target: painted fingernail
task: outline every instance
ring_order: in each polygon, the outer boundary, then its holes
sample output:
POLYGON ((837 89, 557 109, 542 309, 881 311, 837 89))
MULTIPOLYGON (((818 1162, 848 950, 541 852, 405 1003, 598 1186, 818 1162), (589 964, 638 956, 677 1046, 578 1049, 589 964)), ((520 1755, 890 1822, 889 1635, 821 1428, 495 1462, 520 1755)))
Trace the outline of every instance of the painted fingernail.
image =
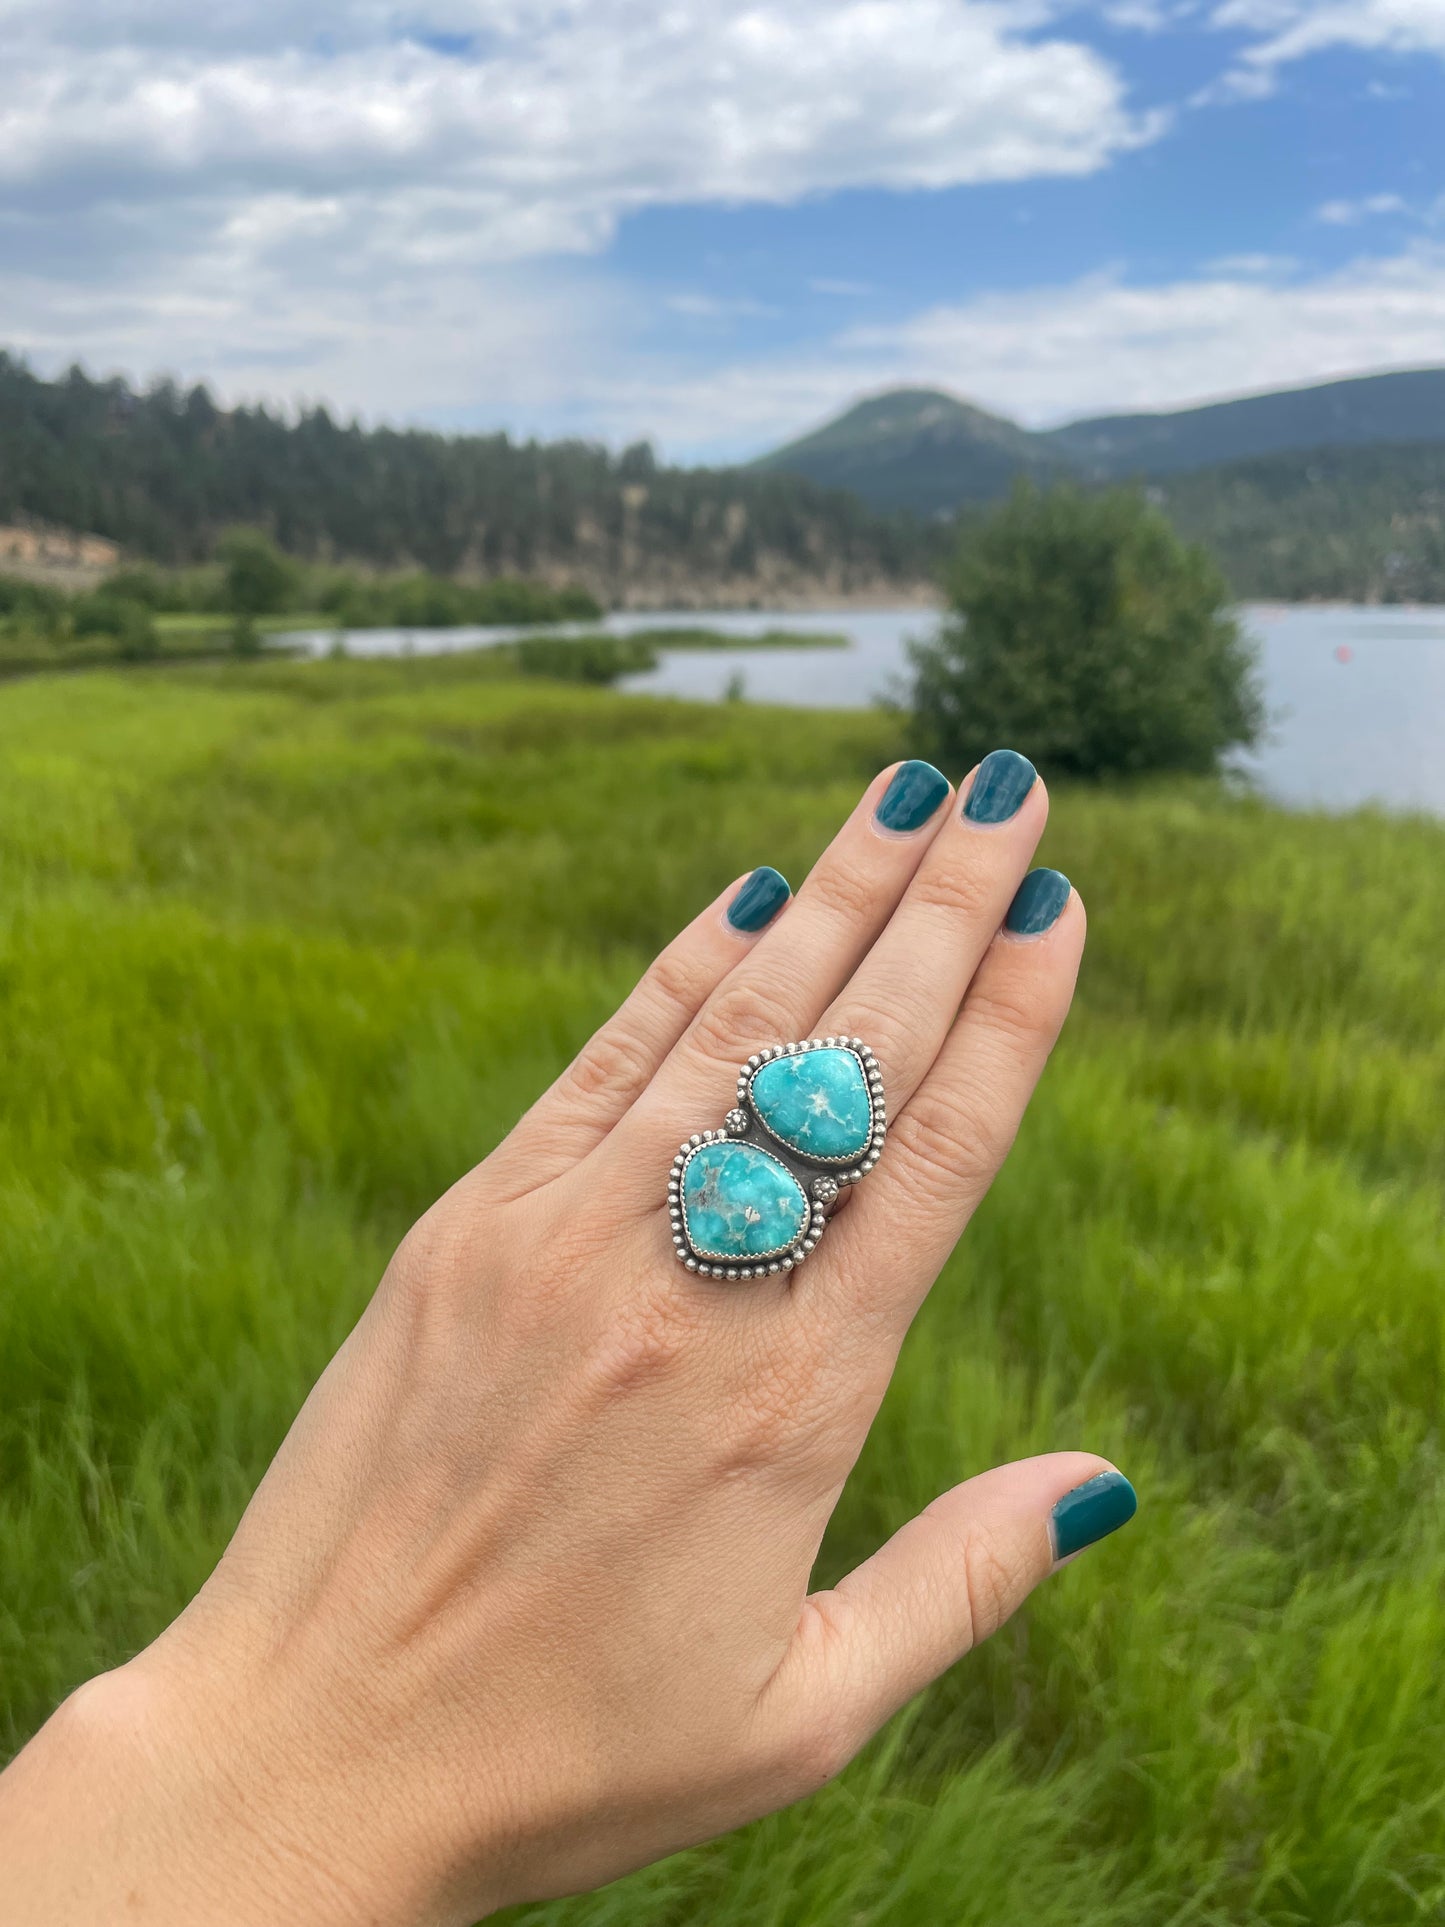
POLYGON ((727 909, 727 918, 734 928, 745 933, 757 932, 770 922, 790 897, 790 888, 786 880, 777 870, 767 866, 760 866, 746 880, 727 909))
POLYGON ((1059 1500, 1051 1513, 1050 1530, 1056 1559, 1063 1559, 1095 1543, 1127 1523, 1137 1511, 1137 1494, 1126 1477, 1110 1469, 1086 1481, 1059 1500))
POLYGON ((875 812, 875 821, 885 829, 900 833, 916 831, 931 819, 948 792, 948 781, 935 767, 921 760, 912 760, 902 764, 895 773, 875 812))
POLYGON ((1000 824, 1015 816, 1029 794, 1036 780, 1036 770, 1027 758, 1010 749, 999 749, 986 756, 980 764, 962 813, 966 819, 982 824, 1000 824))
POLYGON ((1058 871, 1041 868, 1028 873, 1016 892, 1005 918, 1004 929, 1017 936, 1035 936, 1044 933, 1058 920, 1069 900, 1072 887, 1068 878, 1058 871))

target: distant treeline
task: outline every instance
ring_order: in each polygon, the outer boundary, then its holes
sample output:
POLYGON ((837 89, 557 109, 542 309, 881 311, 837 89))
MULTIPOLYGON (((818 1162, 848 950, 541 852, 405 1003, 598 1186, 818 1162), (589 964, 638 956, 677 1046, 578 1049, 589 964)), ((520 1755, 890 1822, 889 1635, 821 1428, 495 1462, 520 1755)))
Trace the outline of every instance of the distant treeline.
POLYGON ((94 381, 77 369, 55 383, 40 380, 19 360, 0 352, 0 522, 28 518, 109 537, 134 554, 173 567, 204 562, 224 529, 240 524, 263 528, 292 556, 446 575, 567 577, 607 596, 648 575, 683 581, 823 579, 840 592, 871 583, 912 581, 928 575, 936 540, 916 524, 873 514, 852 497, 780 475, 664 467, 644 443, 617 454, 581 441, 515 443, 504 434, 455 436, 342 424, 321 408, 290 421, 261 407, 221 410, 203 386, 184 391, 165 381, 137 394, 120 380, 94 381))
MULTIPOLYGON (((1163 513, 1181 535, 1210 549, 1233 595, 1241 600, 1445 603, 1445 442, 1328 447, 1268 456, 1128 483, 1163 513)), ((988 524, 993 505, 969 505, 953 522, 951 541, 964 551, 988 524)), ((1077 480, 1059 480, 1053 484, 1070 491, 1082 486, 1077 480)))
MULTIPOLYGON (((937 576, 984 509, 926 519, 876 513, 851 495, 776 469, 678 469, 659 464, 645 443, 616 454, 584 441, 515 443, 505 435, 455 436, 344 425, 320 408, 290 420, 261 408, 220 409, 205 390, 160 383, 143 393, 77 371, 48 383, 0 351, 0 522, 31 520, 108 537, 169 573, 131 575, 122 595, 160 610, 219 608, 213 555, 228 528, 262 529, 302 567, 303 583, 289 602, 350 627, 543 620, 646 591, 651 599, 684 602, 841 598, 859 589, 910 589, 937 576), (560 607, 568 583, 581 593, 574 607, 560 607)), ((1140 483, 1184 535, 1211 547, 1234 593, 1245 598, 1445 601, 1445 442, 1331 447, 1206 467, 1140 483)))
POLYGON ((1183 535, 1204 542, 1214 552, 1234 592, 1241 597, 1291 601, 1315 599, 1445 603, 1445 443, 1324 448, 1251 460, 1169 477, 1149 491, 1183 535))

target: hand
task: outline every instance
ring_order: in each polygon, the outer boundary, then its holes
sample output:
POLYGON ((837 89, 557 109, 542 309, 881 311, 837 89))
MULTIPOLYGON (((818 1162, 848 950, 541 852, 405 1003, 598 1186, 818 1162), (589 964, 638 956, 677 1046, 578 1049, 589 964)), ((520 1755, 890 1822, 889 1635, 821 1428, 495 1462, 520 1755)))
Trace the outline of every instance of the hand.
POLYGON ((836 1773, 889 1715, 1008 1616, 1058 1559, 1129 1516, 1133 1494, 1098 1458, 1067 1452, 986 1472, 940 1498, 831 1593, 806 1592, 822 1534, 877 1409, 909 1322, 1004 1158, 1069 1005, 1085 932, 1081 902, 1052 871, 1021 884, 1047 816, 1046 792, 1024 760, 1004 751, 979 766, 962 811, 937 772, 913 763, 874 781, 794 902, 763 873, 710 906, 661 955, 626 1003, 494 1153, 425 1215, 399 1249, 367 1312, 311 1395, 214 1575, 181 1619, 132 1664, 80 1691, 0 1782, 0 1849, 24 1922, 463 1923, 502 1905, 587 1887, 800 1797, 836 1773), (841 1203, 819 1249, 799 1271, 732 1283, 694 1276, 675 1263, 663 1192, 679 1140, 723 1121, 739 1065, 764 1043, 833 1033, 862 1036, 881 1060, 892 1123, 883 1162, 841 1203), (79 1811, 85 1847, 65 1847, 79 1811))

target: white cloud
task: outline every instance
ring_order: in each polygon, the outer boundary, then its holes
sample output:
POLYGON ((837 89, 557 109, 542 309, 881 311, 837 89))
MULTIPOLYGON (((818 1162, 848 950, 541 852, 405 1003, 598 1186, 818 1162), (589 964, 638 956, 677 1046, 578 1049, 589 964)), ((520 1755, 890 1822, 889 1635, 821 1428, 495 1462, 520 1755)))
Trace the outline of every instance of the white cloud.
POLYGON ((1398 193, 1388 192, 1349 199, 1336 199, 1324 203, 1316 209, 1315 218, 1324 224, 1342 226, 1355 225, 1367 219, 1406 211, 1408 203, 1398 193))
POLYGON ((818 352, 735 364, 700 376, 679 370, 611 371, 593 386, 591 406, 611 434, 657 433, 666 449, 721 459, 755 451, 819 421, 861 394, 892 385, 938 385, 1035 426, 1084 415, 1183 406, 1219 397, 1358 374, 1385 367, 1438 364, 1445 335, 1445 248, 1421 246, 1394 257, 1363 257, 1341 271, 1307 278, 1219 270, 1145 287, 1104 276, 934 308, 895 325, 849 328, 818 352))
POLYGON ((1371 54, 1424 54, 1445 57, 1445 4, 1440 0, 1222 0, 1211 15, 1213 25, 1255 36, 1224 85, 1234 87, 1237 97, 1254 97, 1272 90, 1281 67, 1316 53, 1343 48, 1371 54))
POLYGON ((914 376, 928 367, 993 404, 1035 421, 1118 408, 1176 406, 1219 395, 1317 380, 1379 367, 1438 362, 1445 337, 1445 248, 1420 247, 1394 257, 1366 257, 1333 274, 1291 279, 1217 274, 1142 287, 1100 277, 1061 289, 993 297, 921 315, 894 333, 856 331, 855 343, 906 364, 914 376))
MULTIPOLYGON (((1160 118, 1134 114, 1117 71, 1098 53, 1051 24, 1065 0, 424 0, 404 14, 386 0, 217 0, 199 9, 186 0, 0 0, 0 330, 47 366, 77 354, 106 369, 205 371, 230 396, 286 385, 376 413, 487 401, 514 416, 582 370, 613 362, 626 297, 597 264, 624 216, 647 206, 792 202, 852 186, 902 190, 1091 173, 1159 132, 1160 118)), ((705 298, 683 294, 679 302, 698 318, 705 298)))
POLYGON ((210 192, 240 198, 273 188, 383 200, 419 185, 445 186, 475 209, 487 254, 593 247, 626 210, 661 201, 785 200, 842 186, 929 187, 1093 171, 1152 131, 1129 113, 1117 74, 1087 46, 1038 35, 1049 16, 1044 0, 772 0, 587 1, 586 5, 438 6, 398 38, 380 11, 364 4, 311 8, 304 19, 274 9, 263 41, 253 9, 197 25, 193 8, 155 0, 118 35, 115 14, 101 5, 0 3, 7 58, 0 76, 0 179, 14 191, 51 184, 94 195, 210 192), (477 46, 460 57, 448 49, 471 29, 477 46))

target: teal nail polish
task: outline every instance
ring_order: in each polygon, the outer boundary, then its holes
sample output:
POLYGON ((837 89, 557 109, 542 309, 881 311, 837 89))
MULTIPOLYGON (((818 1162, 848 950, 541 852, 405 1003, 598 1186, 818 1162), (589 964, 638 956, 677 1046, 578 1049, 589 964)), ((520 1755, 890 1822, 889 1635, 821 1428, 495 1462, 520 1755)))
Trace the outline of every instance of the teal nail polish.
POLYGON ((786 880, 777 870, 767 866, 761 866, 752 873, 741 887, 727 910, 727 918, 734 928, 745 933, 753 933, 762 929, 777 913, 790 896, 790 888, 786 880))
POLYGON ((962 813, 965 819, 982 824, 999 824, 1011 819, 1023 805, 1036 780, 1036 770, 1027 758, 1012 750, 999 749, 986 756, 980 764, 962 813))
POLYGON ((1137 1511, 1137 1496, 1128 1479, 1118 1472, 1110 1469, 1080 1485, 1057 1502, 1051 1514, 1052 1535, 1056 1559, 1062 1559, 1093 1544, 1127 1523, 1137 1511))
POLYGON ((900 765, 875 811, 875 821, 886 830, 902 833, 915 831, 929 821, 948 792, 948 781, 935 767, 921 760, 912 760, 900 765))
POLYGON ((1071 893, 1069 878, 1054 870, 1041 868, 1028 873, 1019 887, 1005 917, 1005 929, 1018 936, 1036 936, 1048 930, 1063 912, 1071 893))

